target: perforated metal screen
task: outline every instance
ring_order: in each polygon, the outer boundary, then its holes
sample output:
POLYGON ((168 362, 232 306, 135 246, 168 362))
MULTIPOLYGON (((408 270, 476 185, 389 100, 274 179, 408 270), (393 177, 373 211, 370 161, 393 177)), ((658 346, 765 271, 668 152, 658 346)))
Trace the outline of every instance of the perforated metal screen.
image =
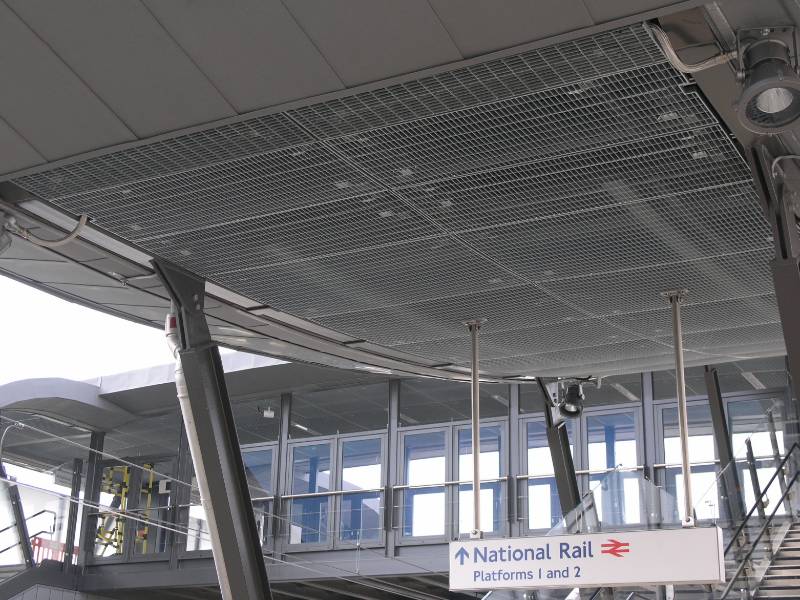
POLYGON ((696 364, 779 354, 784 347, 767 267, 772 242, 757 206, 749 172, 733 141, 685 77, 670 68, 642 26, 631 27, 461 68, 416 80, 128 149, 16 179, 18 185, 74 213, 89 213, 99 226, 246 296, 353 336, 442 363, 468 364, 468 345, 463 319, 488 317, 483 336, 483 368, 498 375, 597 375, 670 367, 669 315, 661 290, 688 287, 686 314, 687 363, 696 364))

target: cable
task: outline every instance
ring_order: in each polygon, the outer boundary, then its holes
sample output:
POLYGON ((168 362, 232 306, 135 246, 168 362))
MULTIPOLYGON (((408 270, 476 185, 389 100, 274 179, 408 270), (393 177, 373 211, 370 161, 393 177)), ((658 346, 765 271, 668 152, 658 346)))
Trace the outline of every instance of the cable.
POLYGON ((672 66, 679 71, 683 73, 694 73, 725 64, 738 57, 738 51, 724 52, 704 60, 698 63, 685 63, 680 59, 672 45, 666 32, 656 25, 648 24, 648 29, 672 66))
POLYGON ((20 236, 34 244, 42 247, 51 248, 59 247, 75 240, 87 224, 89 217, 85 214, 81 215, 78 222, 73 231, 68 234, 64 237, 58 240, 46 240, 38 237, 33 234, 27 229, 20 226, 16 221, 15 217, 3 213, 3 228, 20 236))
POLYGON ((777 167, 780 161, 788 159, 793 160, 800 160, 800 155, 792 154, 788 154, 790 155, 785 155, 779 156, 773 159, 771 166, 771 170, 773 177, 777 177, 777 167))

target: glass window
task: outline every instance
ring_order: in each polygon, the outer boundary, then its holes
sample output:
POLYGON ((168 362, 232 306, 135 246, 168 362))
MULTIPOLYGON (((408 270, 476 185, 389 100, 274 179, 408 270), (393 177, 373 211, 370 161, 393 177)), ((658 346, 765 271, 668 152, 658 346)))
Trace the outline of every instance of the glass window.
POLYGON ((290 437, 297 438, 381 430, 386 430, 388 419, 389 383, 381 383, 340 388, 304 394, 295 394, 292 398, 290 437))
MULTIPOLYGON (((545 422, 543 420, 526 422, 527 456, 528 492, 528 529, 549 529, 557 524, 561 520, 562 515, 559 498, 555 482, 553 462, 548 443, 545 422)), ((566 427, 571 451, 574 457, 574 445, 573 422, 568 420, 563 424, 566 427)))
MULTIPOLYGON (((717 468, 713 463, 715 459, 715 450, 710 410, 707 404, 687 406, 689 429, 689 458, 691 466, 692 491, 697 519, 714 519, 719 517, 719 508, 715 489, 717 468)), ((677 521, 683 518, 683 484, 681 472, 681 450, 679 432, 678 407, 663 408, 662 415, 664 434, 664 461, 667 465, 665 483, 666 491, 676 499, 676 513, 673 518, 677 521)))
MULTIPOLYGON (((400 395, 400 423, 404 426, 439 423, 468 420, 471 418, 471 388, 469 382, 454 382, 429 379, 423 380, 405 380, 401 382, 400 395)), ((482 418, 500 417, 508 415, 509 395, 509 386, 498 384, 482 384, 480 388, 480 409, 482 418)))
MULTIPOLYGON (((501 425, 490 425, 480 427, 480 440, 479 463, 481 480, 496 479, 501 476, 501 425)), ((502 496, 501 491, 501 481, 485 482, 480 484, 480 516, 481 530, 485 532, 496 532, 500 530, 502 496)), ((472 429, 459 429, 458 434, 458 480, 471 480, 473 466, 472 443, 472 429)), ((473 485, 462 483, 459 487, 459 533, 468 533, 472 530, 473 520, 473 485)))
POLYGON ((102 467, 101 475, 99 504, 102 506, 98 512, 95 536, 94 556, 103 557, 122 556, 126 532, 125 517, 118 515, 127 511, 130 494, 131 467, 126 465, 116 465, 110 464, 102 467), (102 507, 109 507, 110 511, 104 512, 102 507))
POLYGON ((196 478, 193 475, 190 496, 186 548, 189 551, 211 550, 211 546, 210 531, 207 516, 201 502, 199 490, 196 478))
POLYGON ((785 449, 784 444, 784 437, 783 400, 779 398, 762 398, 745 400, 729 401, 727 405, 727 411, 733 447, 734 455, 737 459, 746 457, 746 439, 751 439, 754 457, 774 457, 767 413, 772 413, 779 453, 783 455, 785 449))
POLYGON ((169 475, 172 471, 173 461, 158 461, 144 464, 139 473, 140 479, 136 509, 140 521, 134 521, 135 554, 144 555, 161 553, 167 550, 169 541, 169 530, 157 524, 168 522, 172 487, 173 483, 169 475))
POLYGON ((642 403, 642 377, 640 373, 626 375, 618 375, 602 378, 600 388, 591 383, 585 384, 582 389, 585 397, 584 406, 605 406, 613 404, 630 403, 642 403))
POLYGON ((232 410, 240 445, 246 445, 278 441, 281 418, 281 402, 279 397, 272 398, 262 398, 255 400, 249 400, 245 402, 232 401, 232 410))
MULTIPOLYGON (((587 415, 586 419, 588 439, 588 462, 590 471, 604 471, 621 467, 634 467, 638 466, 636 435, 636 424, 634 412, 626 412, 598 415, 587 415)), ((590 485, 594 491, 595 503, 600 521, 606 524, 632 524, 641 522, 639 480, 638 472, 610 472, 590 475, 590 485)))
POLYGON ((424 486, 407 489, 403 496, 403 535, 416 537, 427 536, 441 536, 445 534, 445 488, 441 484, 446 481, 446 440, 444 431, 429 432, 404 435, 403 460, 405 478, 404 483, 410 486, 424 486))
POLYGON ((622 467, 634 467, 638 465, 637 453, 635 417, 631 411, 602 415, 589 415, 586 419, 588 435, 588 454, 589 470, 597 471, 622 467))
MULTIPOLYGON (((357 490, 378 490, 382 484, 382 443, 379 437, 370 439, 346 440, 342 441, 342 474, 341 491, 350 492, 357 490)), ((356 493, 346 493, 341 496, 341 524, 340 539, 356 541, 380 539, 381 529, 381 491, 365 491, 356 493)))
MULTIPOLYGON (((670 370, 653 372, 653 391, 655 400, 661 400, 676 399, 676 386, 675 369, 670 370)), ((690 397, 695 396, 706 397, 705 372, 703 367, 691 367, 685 369, 686 396, 690 397)))
MULTIPOLYGON (((291 494, 312 494, 331 491, 331 447, 329 442, 295 446, 292 450, 291 494)), ((290 507, 290 529, 289 540, 291 544, 312 543, 324 543, 328 540, 329 506, 329 496, 314 496, 312 497, 292 499, 290 507)))
POLYGON ((259 448, 243 450, 242 456, 253 506, 256 523, 262 543, 267 543, 269 516, 272 511, 273 501, 269 498, 272 494, 273 458, 273 448, 259 448))

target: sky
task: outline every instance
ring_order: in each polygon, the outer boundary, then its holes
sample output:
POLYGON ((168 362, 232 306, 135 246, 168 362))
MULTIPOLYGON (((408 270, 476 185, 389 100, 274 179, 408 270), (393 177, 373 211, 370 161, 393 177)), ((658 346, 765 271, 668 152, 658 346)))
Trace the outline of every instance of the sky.
POLYGON ((100 376, 123 372, 173 362, 162 331, 115 317, 71 303, 4 277, 0 276, 0 385, 22 379, 42 377, 60 377, 78 380, 90 380, 100 376))

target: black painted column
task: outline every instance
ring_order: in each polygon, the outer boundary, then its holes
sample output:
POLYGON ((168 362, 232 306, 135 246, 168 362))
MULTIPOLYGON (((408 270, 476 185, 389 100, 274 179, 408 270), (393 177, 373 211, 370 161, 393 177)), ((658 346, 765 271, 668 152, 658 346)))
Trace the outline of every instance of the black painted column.
POLYGON ((207 516, 215 565, 223 598, 227 600, 271 600, 271 593, 239 445, 218 348, 211 338, 203 308, 205 292, 204 280, 166 261, 154 260, 154 267, 171 296, 176 309, 178 335, 180 339, 180 357, 187 393, 179 399, 188 441, 203 506, 207 516))

